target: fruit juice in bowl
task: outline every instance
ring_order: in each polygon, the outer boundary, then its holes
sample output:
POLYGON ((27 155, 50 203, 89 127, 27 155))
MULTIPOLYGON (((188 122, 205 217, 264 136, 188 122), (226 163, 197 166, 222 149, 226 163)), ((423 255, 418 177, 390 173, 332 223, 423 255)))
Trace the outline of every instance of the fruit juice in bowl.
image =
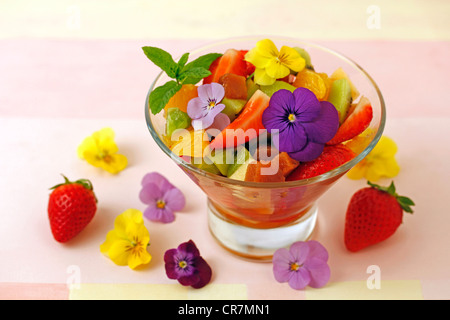
POLYGON ((182 56, 175 62, 168 53, 156 48, 144 47, 145 54, 164 71, 155 80, 148 93, 145 108, 147 124, 151 134, 159 146, 200 188, 207 196, 209 230, 220 245, 239 256, 260 261, 270 260, 275 250, 312 237, 318 214, 317 200, 341 177, 371 151, 382 135, 385 121, 385 107, 381 93, 372 78, 353 61, 327 48, 294 39, 251 37, 217 42, 182 56))

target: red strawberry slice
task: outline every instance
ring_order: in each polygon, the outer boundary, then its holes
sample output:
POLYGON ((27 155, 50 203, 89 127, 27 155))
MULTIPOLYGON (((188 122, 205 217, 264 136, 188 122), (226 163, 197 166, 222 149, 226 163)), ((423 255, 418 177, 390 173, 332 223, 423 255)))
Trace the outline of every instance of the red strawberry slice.
POLYGON ((211 75, 203 79, 203 84, 208 84, 212 82, 219 82, 220 77, 227 73, 231 73, 242 76, 247 76, 247 65, 242 52, 234 49, 228 49, 223 55, 215 60, 210 66, 209 70, 211 73, 211 75))
POLYGON ((393 235, 401 224, 403 219, 403 211, 413 213, 411 206, 415 204, 410 198, 400 196, 396 193, 393 181, 389 187, 383 187, 367 182, 371 186, 359 190, 353 195, 347 208, 344 239, 346 247, 349 251, 354 252, 383 241, 387 239, 393 235))
POLYGON ((349 110, 349 114, 342 124, 339 128, 336 134, 326 145, 335 145, 340 143, 351 139, 357 136, 367 129, 373 117, 373 111, 370 102, 366 97, 362 97, 360 101, 353 109, 349 110))
MULTIPOLYGON (((255 67, 253 64, 247 61, 245 61, 246 63, 246 75, 248 76, 254 73, 256 68, 255 67)), ((240 51, 243 57, 245 58, 245 54, 249 51, 247 50, 242 50, 240 51)))
POLYGON ((54 189, 49 198, 48 209, 48 216, 52 233, 55 240, 61 243, 67 242, 79 234, 92 220, 97 210, 97 200, 95 196, 91 182, 85 179, 81 179, 71 183, 65 176, 65 183, 59 184, 51 189, 54 189))
POLYGON ((332 146, 325 146, 325 147, 322 153, 319 157, 312 161, 302 163, 287 177, 286 181, 293 181, 305 179, 320 175, 338 167, 354 158, 356 154, 350 149, 344 145, 334 145, 332 146))
POLYGON ((211 149, 216 149, 233 148, 245 143, 259 136, 259 135, 265 128, 262 122, 262 115, 264 111, 269 105, 270 97, 258 89, 247 102, 239 116, 214 139, 210 145, 211 149))

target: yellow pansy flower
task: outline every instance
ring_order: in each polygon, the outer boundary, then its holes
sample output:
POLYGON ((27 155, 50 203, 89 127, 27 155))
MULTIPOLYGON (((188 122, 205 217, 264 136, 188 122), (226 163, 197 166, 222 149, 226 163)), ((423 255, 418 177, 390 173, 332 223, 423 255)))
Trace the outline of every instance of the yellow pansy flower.
POLYGON ((371 152, 366 157, 347 173, 348 178, 356 180, 364 178, 370 181, 376 181, 382 178, 391 178, 396 176, 399 172, 400 168, 395 158, 395 155, 397 151, 397 146, 391 138, 384 136, 382 136, 380 140, 371 152))
POLYGON ((132 269, 134 269, 141 265, 144 265, 149 263, 152 257, 147 250, 147 246, 149 245, 150 237, 148 230, 144 225, 143 214, 139 210, 133 209, 128 209, 116 218, 114 229, 107 234, 106 240, 100 247, 100 251, 111 259, 116 265, 123 266, 128 266, 132 269))
POLYGON ((279 51, 273 42, 269 39, 265 39, 257 42, 256 47, 249 51, 245 56, 245 60, 251 63, 255 66, 255 83, 262 85, 271 85, 278 79, 283 78, 290 74, 290 71, 298 72, 304 69, 305 65, 305 61, 295 49, 284 45, 279 51))
POLYGON ((114 131, 110 128, 105 128, 93 133, 93 134, 85 139, 78 148, 78 155, 80 158, 85 160, 90 164, 96 167, 101 168, 113 174, 115 174, 125 169, 128 163, 127 158, 123 155, 117 154, 118 148, 114 140, 114 131))

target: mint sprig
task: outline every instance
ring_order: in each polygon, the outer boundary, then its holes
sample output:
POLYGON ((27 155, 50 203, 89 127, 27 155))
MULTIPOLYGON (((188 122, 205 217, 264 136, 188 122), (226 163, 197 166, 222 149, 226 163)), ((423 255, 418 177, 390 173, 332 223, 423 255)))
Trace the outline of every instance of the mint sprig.
POLYGON ((170 54, 162 49, 155 47, 146 46, 142 48, 145 54, 153 63, 164 71, 168 76, 175 80, 169 81, 163 85, 156 88, 150 93, 149 100, 149 107, 151 111, 155 115, 162 111, 170 99, 172 97, 179 91, 184 84, 196 84, 204 78, 210 75, 211 73, 208 69, 213 61, 214 61, 223 54, 215 53, 211 53, 201 56, 188 64, 189 52, 182 55, 178 62, 175 62, 170 54))

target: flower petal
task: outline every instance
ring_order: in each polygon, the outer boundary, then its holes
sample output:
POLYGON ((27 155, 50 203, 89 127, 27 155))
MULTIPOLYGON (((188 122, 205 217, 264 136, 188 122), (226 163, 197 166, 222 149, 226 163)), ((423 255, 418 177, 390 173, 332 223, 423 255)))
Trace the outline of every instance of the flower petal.
POLYGON ((161 209, 155 206, 149 206, 144 212, 144 216, 148 219, 152 221, 165 223, 169 223, 175 221, 175 217, 171 209, 167 207, 163 209, 161 209))
POLYGON ((288 283, 292 289, 299 290, 304 289, 309 283, 310 285, 311 278, 310 274, 308 270, 304 268, 300 268, 295 272, 291 272, 291 277, 288 282, 288 283))
POLYGON ((288 282, 291 276, 290 263, 294 260, 290 252, 286 248, 281 248, 274 253, 272 261, 273 265, 273 272, 275 279, 279 282, 288 282))
POLYGON ((282 64, 281 62, 276 59, 271 59, 265 69, 266 72, 269 77, 277 79, 283 78, 290 74, 290 69, 282 64))
POLYGON ((217 103, 218 103, 223 99, 225 94, 225 90, 223 86, 221 84, 213 82, 213 83, 202 85, 198 87, 198 93, 199 97, 204 104, 208 105, 211 100, 213 100, 217 103))
POLYGON ((320 156, 320 155, 323 151, 324 147, 324 144, 318 143, 312 141, 308 141, 308 142, 302 150, 295 152, 288 153, 290 157, 297 161, 304 162, 312 161, 313 160, 320 156))
POLYGON ((128 163, 127 157, 123 155, 119 154, 110 154, 107 161, 105 160, 101 161, 101 168, 112 174, 116 174, 123 170, 127 167, 128 163))
POLYGON ((215 116, 213 124, 207 129, 216 129, 220 131, 222 131, 231 123, 230 119, 227 115, 223 113, 220 113, 215 116))
POLYGON ((339 117, 338 113, 336 109, 331 103, 324 101, 320 102, 320 112, 317 117, 310 122, 302 122, 302 124, 305 129, 307 133, 308 139, 312 141, 324 144, 332 139, 335 135, 339 127, 339 117))
POLYGON ((299 123, 290 124, 285 130, 279 132, 279 151, 282 152, 288 152, 286 153, 296 152, 303 149, 307 146, 308 140, 306 132, 303 126, 299 123))
POLYGON ((262 122, 265 128, 269 131, 276 129, 280 131, 285 130, 288 126, 289 121, 288 118, 289 114, 294 112, 295 100, 294 96, 290 91, 285 89, 282 89, 275 92, 272 96, 269 102, 269 106, 264 110, 262 117, 262 122))
POLYGON ((269 58, 274 58, 278 57, 279 53, 279 52, 272 40, 268 39, 264 39, 257 42, 256 46, 258 54, 259 54, 264 57, 269 58))
POLYGON ((203 258, 199 256, 199 257, 195 258, 194 265, 197 270, 197 274, 199 278, 197 282, 191 286, 196 289, 202 288, 210 282, 212 276, 212 272, 211 268, 208 264, 203 258))
POLYGON ((146 174, 143 178, 140 185, 144 186, 149 183, 153 183, 157 185, 163 192, 167 191, 166 188, 173 188, 174 186, 170 183, 166 177, 157 172, 153 172, 146 174))
POLYGON ((207 104, 198 97, 197 97, 190 100, 189 101, 187 107, 187 112, 189 117, 194 120, 203 118, 206 115, 207 111, 207 104))
POLYGON ((192 257, 196 257, 200 256, 200 253, 195 243, 191 240, 187 241, 189 242, 185 242, 179 245, 177 249, 179 249, 177 250, 184 253, 188 253, 192 255, 192 257))
POLYGON ((186 204, 186 202, 184 194, 177 188, 173 188, 165 193, 163 197, 163 201, 166 203, 166 207, 170 208, 171 211, 175 212, 183 210, 186 204))
POLYGON ((297 264, 301 265, 305 262, 309 255, 310 250, 309 246, 307 242, 300 241, 293 243, 290 247, 289 251, 292 256, 293 256, 294 260, 297 264))
POLYGON ((264 85, 266 86, 271 85, 275 83, 276 79, 271 77, 267 74, 265 69, 257 68, 256 67, 254 75, 255 83, 259 85, 264 85))
POLYGON ((279 57, 283 64, 284 65, 291 70, 298 72, 304 69, 306 63, 305 61, 295 49, 287 46, 283 46, 281 47, 279 57))
POLYGON ((264 69, 273 57, 269 57, 259 54, 257 46, 246 53, 245 58, 245 60, 249 62, 255 66, 256 68, 260 68, 264 69))
POLYGON ((108 251, 108 255, 111 260, 117 265, 121 266, 125 266, 128 265, 129 251, 131 244, 129 241, 124 240, 120 240, 115 242, 114 242, 108 251))
POLYGON ((331 273, 330 268, 327 263, 323 260, 316 257, 308 259, 304 264, 304 268, 308 270, 310 275, 310 279, 309 286, 315 288, 319 288, 325 286, 328 282, 330 278, 331 273))
POLYGON ((310 90, 306 88, 301 87, 294 90, 293 94, 295 99, 295 109, 299 115, 299 121, 304 122, 309 122, 318 117, 321 110, 320 104, 317 98, 314 93, 310 90))
POLYGON ((325 262, 327 262, 329 257, 328 251, 326 249, 322 244, 317 241, 313 240, 311 240, 307 242, 307 243, 309 247, 309 257, 313 257, 321 260, 325 262))
POLYGON ((142 203, 150 205, 154 205, 157 201, 162 199, 164 195, 164 194, 157 184, 153 183, 149 183, 145 185, 144 185, 141 190, 139 194, 139 198, 142 203))

